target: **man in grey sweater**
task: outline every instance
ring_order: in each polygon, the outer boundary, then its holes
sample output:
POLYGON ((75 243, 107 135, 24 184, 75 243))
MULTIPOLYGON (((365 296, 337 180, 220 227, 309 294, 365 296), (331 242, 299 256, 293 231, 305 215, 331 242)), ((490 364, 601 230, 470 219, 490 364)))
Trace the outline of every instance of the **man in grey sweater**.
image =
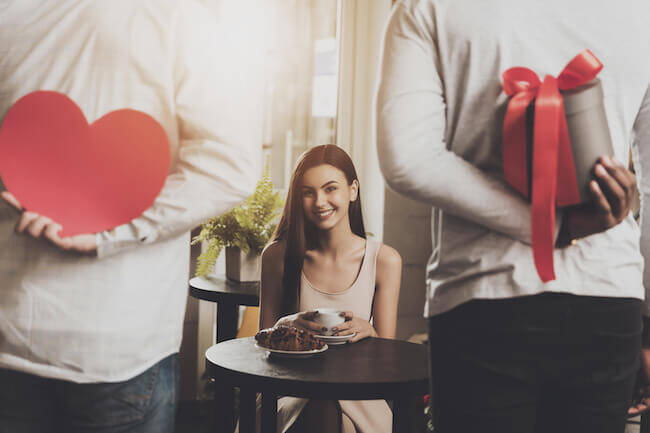
POLYGON ((565 431, 622 432, 638 366, 642 314, 650 316, 650 310, 644 305, 643 258, 639 250, 639 229, 629 210, 636 185, 634 175, 626 169, 630 148, 642 150, 642 130, 649 124, 650 97, 643 98, 650 84, 650 30, 647 26, 650 2, 635 0, 624 3, 549 0, 545 2, 498 0, 487 3, 470 0, 401 0, 396 5, 386 30, 376 111, 378 150, 381 167, 390 188, 433 206, 433 254, 427 269, 427 302, 424 314, 429 317, 433 391, 439 429, 444 432, 496 431, 501 432, 565 431), (511 66, 526 66, 541 75, 557 75, 571 59, 587 47, 605 64, 600 77, 605 95, 605 107, 614 146, 614 158, 604 157, 594 167, 595 179, 590 185, 594 202, 556 212, 555 280, 543 283, 537 274, 531 249, 531 205, 503 180, 501 157, 501 131, 507 101, 500 75, 511 66))

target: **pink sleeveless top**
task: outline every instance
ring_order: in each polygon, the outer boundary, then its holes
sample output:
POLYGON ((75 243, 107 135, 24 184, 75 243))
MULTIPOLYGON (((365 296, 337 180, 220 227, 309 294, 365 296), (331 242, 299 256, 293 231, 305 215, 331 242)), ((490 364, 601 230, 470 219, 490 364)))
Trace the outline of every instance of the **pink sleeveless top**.
POLYGON ((318 308, 336 308, 340 310, 352 311, 355 316, 370 320, 372 313, 372 309, 375 291, 376 273, 376 263, 378 251, 381 244, 373 240, 367 239, 365 252, 357 278, 350 287, 343 291, 335 293, 327 293, 317 288, 306 278, 305 274, 301 272, 299 311, 306 311, 318 308))

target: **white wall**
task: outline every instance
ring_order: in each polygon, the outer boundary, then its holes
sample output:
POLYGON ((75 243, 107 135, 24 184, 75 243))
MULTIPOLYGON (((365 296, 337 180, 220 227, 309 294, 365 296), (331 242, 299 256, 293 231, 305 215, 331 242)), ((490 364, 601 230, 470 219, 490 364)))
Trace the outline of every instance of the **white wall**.
POLYGON ((425 278, 425 265, 431 253, 431 208, 386 189, 385 198, 383 237, 385 243, 398 250, 402 257, 403 262, 402 279, 397 327, 397 338, 407 339, 414 334, 426 332, 426 322, 423 316, 423 311, 426 291, 425 278))
POLYGON ((431 251, 430 220, 430 208, 386 190, 377 159, 374 126, 372 121, 373 101, 376 87, 380 50, 384 27, 391 9, 391 0, 355 0, 342 2, 342 39, 337 143, 351 153, 360 178, 364 218, 366 230, 374 234, 374 238, 396 248, 402 256, 404 264, 397 327, 397 337, 405 339, 416 333, 426 332, 426 323, 422 316, 425 297, 425 266, 431 251))
POLYGON ((373 115, 373 102, 376 89, 381 41, 385 24, 391 9, 391 0, 357 0, 342 2, 341 15, 341 53, 339 87, 339 102, 337 124, 337 144, 349 152, 355 164, 360 183, 365 229, 381 241, 383 236, 384 196, 384 186, 379 167, 374 136, 373 115))

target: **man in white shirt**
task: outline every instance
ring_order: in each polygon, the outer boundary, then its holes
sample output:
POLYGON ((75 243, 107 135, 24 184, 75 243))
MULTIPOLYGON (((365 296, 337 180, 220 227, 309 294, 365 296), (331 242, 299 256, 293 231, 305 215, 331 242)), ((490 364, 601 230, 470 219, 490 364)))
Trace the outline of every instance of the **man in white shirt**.
POLYGON ((427 269, 428 294, 425 314, 429 317, 434 398, 440 431, 556 432, 561 431, 622 432, 635 378, 640 343, 641 313, 644 296, 643 258, 639 252, 639 230, 629 210, 635 186, 634 176, 619 161, 627 161, 631 145, 640 145, 640 106, 650 83, 650 31, 646 23, 650 15, 650 2, 634 0, 621 5, 603 1, 547 1, 399 0, 396 5, 386 31, 376 109, 379 159, 386 181, 394 190, 433 206, 433 254, 427 269), (595 203, 558 212, 556 220, 555 279, 543 284, 535 269, 531 247, 530 205, 502 179, 501 131, 507 98, 502 89, 501 74, 510 67, 525 66, 539 74, 556 76, 573 57, 588 47, 605 65, 600 75, 605 95, 605 108, 613 141, 615 159, 603 158, 595 167, 596 180, 590 184, 595 203))
POLYGON ((113 0, 109 2, 85 0, 0 0, 0 121, 18 98, 37 90, 55 90, 68 96, 79 106, 90 123, 116 109, 129 108, 143 111, 157 120, 167 133, 172 161, 164 186, 152 206, 136 219, 108 231, 60 239, 56 222, 23 209, 13 196, 4 192, 5 205, 0 205, 0 433, 76 431, 173 432, 178 378, 178 359, 187 290, 189 254, 189 230, 207 218, 222 213, 252 193, 260 171, 261 127, 260 82, 248 78, 262 70, 253 53, 238 41, 240 23, 218 22, 208 10, 195 0, 113 0))

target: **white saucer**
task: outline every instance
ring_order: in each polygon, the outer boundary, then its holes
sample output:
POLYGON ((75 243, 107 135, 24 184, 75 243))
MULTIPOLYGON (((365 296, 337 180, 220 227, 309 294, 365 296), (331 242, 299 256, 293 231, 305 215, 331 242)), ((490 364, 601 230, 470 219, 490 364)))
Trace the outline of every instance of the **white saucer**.
POLYGON ((273 349, 261 346, 255 342, 255 346, 268 352, 274 356, 286 358, 303 358, 310 357, 317 354, 321 353, 328 349, 328 345, 326 344, 320 349, 311 350, 305 351, 289 351, 273 349))
POLYGON ((316 335, 316 337, 322 340, 329 345, 340 345, 344 344, 349 340, 356 335, 356 332, 351 334, 338 336, 316 335))

